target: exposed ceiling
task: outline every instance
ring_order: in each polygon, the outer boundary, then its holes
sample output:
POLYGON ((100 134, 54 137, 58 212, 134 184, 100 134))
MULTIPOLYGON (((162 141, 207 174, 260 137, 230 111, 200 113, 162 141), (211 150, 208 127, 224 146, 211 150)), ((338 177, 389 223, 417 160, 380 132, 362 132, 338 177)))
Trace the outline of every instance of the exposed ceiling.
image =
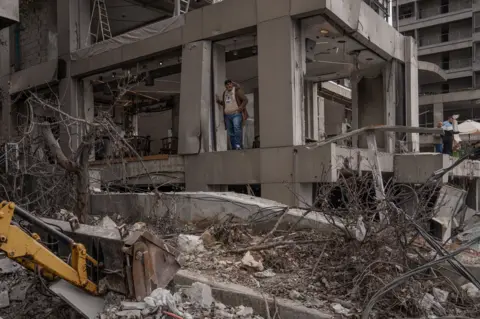
POLYGON ((302 25, 305 36, 310 42, 307 46, 307 50, 312 61, 307 64, 307 78, 311 80, 324 81, 349 77, 352 71, 365 69, 377 65, 383 64, 386 61, 378 55, 349 36, 339 27, 330 22, 321 15, 302 20, 302 25))

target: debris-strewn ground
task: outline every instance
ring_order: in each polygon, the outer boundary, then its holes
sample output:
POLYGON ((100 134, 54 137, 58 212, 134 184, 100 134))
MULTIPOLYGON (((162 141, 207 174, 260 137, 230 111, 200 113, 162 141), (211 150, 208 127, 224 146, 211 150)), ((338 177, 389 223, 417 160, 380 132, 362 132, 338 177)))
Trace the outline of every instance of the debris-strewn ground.
POLYGON ((6 258, 0 258, 0 317, 4 319, 16 319, 31 318, 48 319, 71 318, 71 308, 59 298, 51 294, 44 285, 45 283, 32 273, 6 258))

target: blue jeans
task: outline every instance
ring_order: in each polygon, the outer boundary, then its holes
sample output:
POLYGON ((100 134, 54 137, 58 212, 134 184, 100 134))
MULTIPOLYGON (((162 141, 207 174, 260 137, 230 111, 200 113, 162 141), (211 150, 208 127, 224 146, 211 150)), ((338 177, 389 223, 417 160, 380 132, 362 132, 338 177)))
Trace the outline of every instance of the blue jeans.
POLYGON ((241 113, 238 113, 234 114, 225 114, 225 120, 227 132, 229 136, 231 145, 232 150, 241 149, 242 141, 242 126, 243 118, 241 113))
POLYGON ((435 152, 438 153, 442 153, 443 151, 443 144, 435 144, 435 152))

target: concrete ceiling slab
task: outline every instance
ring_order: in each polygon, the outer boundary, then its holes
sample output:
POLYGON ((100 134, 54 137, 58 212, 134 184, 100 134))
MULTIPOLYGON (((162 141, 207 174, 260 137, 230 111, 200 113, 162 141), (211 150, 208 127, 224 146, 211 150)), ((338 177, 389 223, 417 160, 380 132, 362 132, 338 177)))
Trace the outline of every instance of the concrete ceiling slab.
POLYGON ((0 8, 0 30, 14 24, 15 23, 19 22, 19 0, 11 0, 7 1, 1 1, 0 8))

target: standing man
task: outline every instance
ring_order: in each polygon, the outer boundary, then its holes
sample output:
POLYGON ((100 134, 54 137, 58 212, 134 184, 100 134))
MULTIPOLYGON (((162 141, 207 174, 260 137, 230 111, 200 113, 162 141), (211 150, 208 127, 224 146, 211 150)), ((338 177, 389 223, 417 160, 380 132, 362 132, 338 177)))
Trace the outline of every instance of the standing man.
POLYGON ((444 131, 443 142, 443 154, 453 155, 453 150, 454 134, 459 132, 454 132, 454 125, 453 125, 455 120, 454 116, 449 116, 447 121, 443 122, 443 126, 442 127, 444 131))
POLYGON ((240 86, 230 80, 225 80, 225 86, 226 90, 224 91, 222 100, 216 95, 216 101, 219 105, 223 106, 225 123, 228 135, 229 136, 232 150, 238 150, 242 149, 243 125, 244 121, 248 118, 248 114, 246 107, 248 100, 240 86))

